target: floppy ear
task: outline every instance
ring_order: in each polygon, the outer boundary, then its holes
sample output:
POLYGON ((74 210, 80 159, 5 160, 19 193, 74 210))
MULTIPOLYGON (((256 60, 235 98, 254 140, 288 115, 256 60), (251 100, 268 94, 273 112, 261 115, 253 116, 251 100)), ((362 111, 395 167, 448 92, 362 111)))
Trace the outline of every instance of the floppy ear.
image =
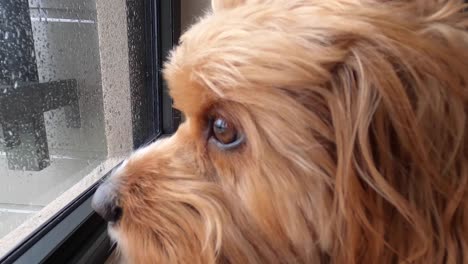
POLYGON ((213 11, 216 12, 226 9, 230 9, 236 7, 245 3, 247 1, 245 0, 212 0, 211 2, 213 11))

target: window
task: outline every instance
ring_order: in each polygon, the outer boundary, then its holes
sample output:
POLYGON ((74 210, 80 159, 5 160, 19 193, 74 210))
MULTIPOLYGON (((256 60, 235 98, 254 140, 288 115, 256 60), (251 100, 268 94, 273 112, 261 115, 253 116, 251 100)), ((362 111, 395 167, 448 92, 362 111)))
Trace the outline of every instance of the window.
POLYGON ((180 121, 180 114, 174 110, 159 71, 165 56, 179 36, 179 1, 128 0, 0 0, 0 263, 67 263, 73 260, 82 260, 85 264, 107 256, 109 248, 109 242, 105 233, 105 224, 90 208, 90 198, 103 176, 110 171, 133 149, 164 134, 172 133, 180 121))

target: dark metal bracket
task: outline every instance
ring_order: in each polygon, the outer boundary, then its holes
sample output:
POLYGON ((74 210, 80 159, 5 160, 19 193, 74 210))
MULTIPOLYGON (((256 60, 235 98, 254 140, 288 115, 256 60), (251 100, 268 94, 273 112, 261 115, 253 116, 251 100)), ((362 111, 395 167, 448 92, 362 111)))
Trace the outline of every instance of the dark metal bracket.
POLYGON ((34 83, 19 85, 15 88, 11 87, 3 89, 6 92, 0 93, 0 120, 3 130, 7 160, 9 169, 16 170, 27 170, 38 171, 47 167, 50 163, 50 159, 47 141, 44 112, 64 107, 67 121, 67 127, 80 128, 80 117, 77 86, 76 80, 68 80, 56 81, 45 83, 34 83))

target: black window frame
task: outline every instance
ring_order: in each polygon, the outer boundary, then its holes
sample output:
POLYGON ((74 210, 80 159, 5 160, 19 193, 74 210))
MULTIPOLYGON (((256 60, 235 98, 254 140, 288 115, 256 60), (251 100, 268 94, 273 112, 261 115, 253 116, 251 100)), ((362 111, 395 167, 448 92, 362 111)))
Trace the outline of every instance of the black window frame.
MULTIPOLYGON (((143 41, 134 46, 129 45, 129 57, 135 56, 145 56, 145 62, 140 70, 145 74, 144 89, 139 98, 147 100, 147 109, 140 109, 148 126, 141 128, 145 133, 144 138, 134 139, 135 148, 149 143, 164 135, 171 134, 176 130, 181 120, 181 113, 172 108, 172 100, 169 96, 167 86, 162 77, 161 71, 164 60, 171 49, 178 41, 180 34, 180 0, 127 0, 127 23, 143 23, 142 32, 145 36, 143 41), (142 12, 143 20, 132 21, 129 16, 133 12, 142 12)), ((91 209, 91 202, 92 196, 99 185, 111 172, 107 172, 100 181, 94 184, 32 233, 24 240, 0 259, 0 263, 95 263, 103 263, 109 256, 113 249, 107 234, 107 224, 91 209)))

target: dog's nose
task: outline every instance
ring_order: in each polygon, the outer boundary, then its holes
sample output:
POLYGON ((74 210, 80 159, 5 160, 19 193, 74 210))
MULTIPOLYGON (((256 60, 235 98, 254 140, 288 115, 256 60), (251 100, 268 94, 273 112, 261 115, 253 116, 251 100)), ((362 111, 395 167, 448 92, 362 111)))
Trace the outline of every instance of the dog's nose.
POLYGON ((99 186, 94 195, 92 201, 92 206, 95 211, 105 220, 109 222, 117 222, 122 215, 122 208, 118 204, 118 199, 117 192, 116 188, 114 184, 107 182, 105 182, 99 186))

